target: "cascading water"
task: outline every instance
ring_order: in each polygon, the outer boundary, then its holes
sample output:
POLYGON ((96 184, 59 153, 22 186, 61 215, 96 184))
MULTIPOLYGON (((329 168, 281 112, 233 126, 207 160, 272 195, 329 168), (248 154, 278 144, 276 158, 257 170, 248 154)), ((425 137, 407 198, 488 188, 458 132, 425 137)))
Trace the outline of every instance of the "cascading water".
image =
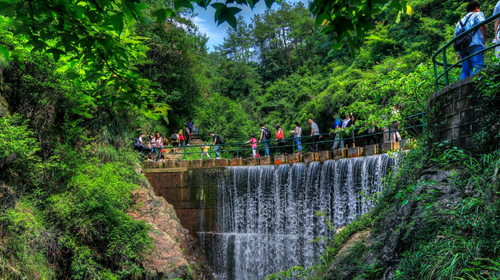
POLYGON ((351 223, 357 216, 365 214, 374 206, 373 197, 382 190, 382 179, 392 166, 397 166, 397 157, 384 154, 374 156, 333 161, 302 163, 280 165, 229 167, 220 173, 216 194, 215 217, 217 228, 216 232, 200 232, 199 235, 206 251, 208 261, 214 272, 216 279, 262 279, 269 274, 297 265, 306 267, 311 265, 324 250, 324 242, 310 242, 320 236, 332 236, 333 232, 328 228, 326 219, 330 220, 336 229, 351 223), (323 211, 326 217, 315 215, 319 211, 323 211))

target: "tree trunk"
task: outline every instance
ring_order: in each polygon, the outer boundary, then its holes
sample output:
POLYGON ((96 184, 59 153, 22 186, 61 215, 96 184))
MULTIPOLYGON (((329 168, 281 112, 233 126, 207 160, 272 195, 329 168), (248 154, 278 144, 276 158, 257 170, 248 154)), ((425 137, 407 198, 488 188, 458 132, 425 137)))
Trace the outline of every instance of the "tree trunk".
POLYGON ((288 67, 289 65, 290 73, 292 73, 293 72, 292 65, 291 66, 290 52, 287 46, 286 40, 285 27, 282 27, 283 39, 285 49, 287 57, 288 67))
POLYGON ((296 39, 294 42, 297 54, 298 60, 298 64, 299 66, 303 66, 302 59, 301 59, 299 50, 298 45, 296 39))

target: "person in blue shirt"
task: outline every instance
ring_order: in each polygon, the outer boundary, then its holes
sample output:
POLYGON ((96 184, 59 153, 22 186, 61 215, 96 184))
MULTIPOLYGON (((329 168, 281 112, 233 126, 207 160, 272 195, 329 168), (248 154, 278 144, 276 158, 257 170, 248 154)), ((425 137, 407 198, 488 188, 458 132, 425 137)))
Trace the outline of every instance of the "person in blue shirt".
MULTIPOLYGON (((499 18, 495 19, 494 24, 495 34, 495 38, 493 41, 495 44, 499 42, 500 33, 499 26, 499 18)), ((498 1, 494 9, 493 15, 494 14, 500 14, 500 1, 498 1)), ((495 49, 495 52, 497 59, 500 59, 500 47, 497 46, 495 49)))
POLYGON ((190 130, 190 132, 193 132, 194 123, 193 123, 192 119, 189 119, 188 123, 187 121, 187 126, 190 130))
POLYGON ((141 134, 136 140, 135 145, 135 149, 136 149, 140 152, 142 152, 147 149, 149 148, 147 147, 143 144, 142 137, 143 139, 144 135, 142 132, 141 134))
MULTIPOLYGON (((472 1, 466 6, 467 15, 456 25, 455 32, 455 37, 463 25, 466 31, 479 24, 485 20, 484 14, 480 10, 480 3, 476 1, 472 1)), ((472 54, 485 49, 485 42, 487 34, 487 28, 485 24, 476 31, 471 34, 472 40, 468 47, 458 52, 457 55, 458 60, 465 58, 472 54)), ((462 66, 461 79, 465 78, 478 73, 483 66, 484 62, 484 52, 462 61, 462 66)))
MULTIPOLYGON (((333 113, 332 116, 335 120, 334 128, 335 140, 332 147, 330 148, 333 150, 337 149, 338 145, 339 146, 340 140, 340 132, 339 130, 343 128, 343 124, 339 117, 337 113, 333 113)), ((342 148, 343 146, 344 145, 340 145, 342 148)))

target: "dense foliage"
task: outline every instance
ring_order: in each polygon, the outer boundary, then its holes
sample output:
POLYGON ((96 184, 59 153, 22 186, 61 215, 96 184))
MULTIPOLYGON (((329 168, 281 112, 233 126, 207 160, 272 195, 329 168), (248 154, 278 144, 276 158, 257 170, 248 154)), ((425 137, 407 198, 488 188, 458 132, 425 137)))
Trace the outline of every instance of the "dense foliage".
MULTIPOLYGON (((141 132, 148 134, 158 131, 166 137, 183 127, 187 120, 193 118, 205 143, 211 140, 207 133, 213 130, 227 141, 248 141, 251 133, 259 134, 259 124, 291 130, 296 120, 308 131, 307 118, 313 117, 324 133, 333 127, 332 112, 354 113, 359 120, 353 129, 360 131, 373 124, 379 129, 389 124, 392 106, 400 105, 399 121, 405 125, 405 117, 424 111, 427 98, 433 91, 433 76, 428 57, 444 42, 451 38, 454 24, 463 14, 465 4, 457 0, 439 1, 359 1, 357 9, 342 9, 344 1, 314 1, 311 7, 317 17, 313 19, 303 3, 282 3, 278 8, 253 17, 250 24, 234 16, 237 10, 220 3, 213 4, 217 20, 239 24, 228 32, 223 44, 207 54, 207 38, 200 34, 190 19, 191 1, 173 1, 176 14, 161 1, 0 1, 0 82, 0 112, 4 112, 4 98, 11 114, 0 119, 0 186, 5 194, 12 193, 16 204, 12 205, 6 201, 0 206, 0 277, 8 279, 98 278, 109 279, 148 277, 139 260, 152 248, 147 226, 125 215, 131 206, 130 193, 144 178, 134 172, 141 159, 132 149, 132 143, 141 132), (332 49, 335 44, 344 41, 351 45, 332 49), (406 4, 411 6, 411 12, 405 14, 406 4), (360 47, 354 56, 349 50, 360 47)), ((491 188, 480 188, 475 202, 470 196, 465 208, 442 214, 453 218, 447 223, 434 225, 439 231, 451 233, 468 220, 490 226, 497 217, 494 203, 483 198, 494 192, 495 182, 491 188)), ((425 271, 437 271, 428 260, 431 256, 447 258, 439 254, 450 247, 431 247, 426 234, 406 254, 398 274, 401 279, 418 278, 423 271, 413 261, 418 261, 426 265, 425 271)), ((493 244, 483 241, 491 236, 472 225, 466 226, 480 238, 464 245, 447 239, 453 250, 462 250, 465 245, 485 248, 478 257, 463 253, 464 258, 473 258, 477 265, 458 267, 460 273, 476 273, 478 268, 490 271, 499 255, 493 244)), ((364 218, 336 237, 322 264, 324 269, 351 233, 375 224, 374 219, 364 218)), ((496 99, 498 83, 497 73, 485 78, 483 98, 496 99)), ((473 163, 464 174, 482 180, 492 172, 484 163, 473 163)), ((405 200, 398 192, 415 186, 408 184, 393 185, 394 199, 405 200)), ((478 139, 498 142, 498 134, 485 129, 478 139)), ((494 1, 486 1, 482 7, 487 17, 491 14, 494 1)), ((377 274, 381 268, 373 266, 362 273, 377 274)), ((450 152, 437 155, 439 161, 456 155, 450 152)), ((499 118, 497 111, 485 112, 492 121, 499 118)), ((436 160, 436 155, 425 154, 420 160, 436 160)), ((495 156, 483 159, 491 164, 498 162, 495 156)), ((235 1, 253 7, 256 1, 235 1)), ((199 1, 198 5, 207 6, 210 1, 199 1)), ((224 157, 233 157, 235 153, 224 153, 224 157)))

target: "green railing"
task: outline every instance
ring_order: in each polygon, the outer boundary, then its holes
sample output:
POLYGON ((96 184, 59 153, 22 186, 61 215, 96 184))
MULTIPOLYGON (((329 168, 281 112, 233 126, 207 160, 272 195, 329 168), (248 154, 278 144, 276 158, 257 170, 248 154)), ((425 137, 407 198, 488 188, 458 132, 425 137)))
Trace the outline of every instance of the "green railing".
POLYGON ((447 58, 446 52, 448 48, 454 44, 454 42, 470 33, 474 32, 479 29, 483 26, 488 24, 496 19, 500 18, 500 12, 488 18, 484 21, 479 24, 474 26, 470 29, 455 37, 438 50, 433 54, 432 59, 434 65, 435 81, 436 90, 440 90, 440 85, 444 86, 448 86, 450 84, 449 71, 455 67, 460 68, 462 62, 478 54, 485 52, 498 46, 500 46, 500 43, 493 44, 488 46, 484 49, 468 56, 464 58, 455 63, 450 65, 447 58), (438 75, 438 66, 442 66, 444 71, 438 75), (443 55, 442 61, 437 61, 437 56, 441 54, 443 55), (444 77, 444 83, 440 83, 440 79, 444 77))
MULTIPOLYGON (((419 117, 418 124, 407 127, 397 130, 392 130, 392 125, 389 125, 389 130, 385 132, 380 132, 355 136, 353 137, 344 137, 347 135, 352 135, 352 131, 359 129, 355 127, 351 130, 343 131, 338 131, 342 134, 339 140, 331 139, 326 138, 336 135, 332 132, 320 134, 321 138, 316 142, 312 142, 310 136, 300 136, 302 149, 309 147, 313 144, 316 144, 324 146, 328 144, 327 149, 331 147, 335 141, 339 142, 338 148, 345 141, 388 134, 389 142, 390 140, 391 133, 414 130, 421 128, 422 132, 425 131, 425 113, 420 113, 408 117, 405 119, 415 119, 419 117)), ((238 142, 234 143, 230 143, 220 144, 219 153, 231 153, 232 156, 240 157, 240 155, 247 153, 251 155, 252 148, 250 143, 238 142)), ((168 146, 157 149, 156 159, 160 159, 161 155, 160 154, 161 149, 183 149, 183 152, 171 153, 167 153, 171 155, 180 154, 184 160, 188 154, 194 154, 200 155, 205 152, 201 151, 202 145, 190 145, 188 146, 168 146), (187 151, 188 148, 196 148, 200 151, 187 151)), ((292 148, 293 153, 297 152, 296 138, 284 138, 285 143, 292 143, 287 145, 279 146, 277 140, 268 140, 270 154, 272 155, 271 151, 279 151, 281 147, 288 149, 292 148)), ((211 146, 209 152, 210 156, 215 155, 214 146, 207 144, 211 146)), ((265 151, 262 141, 257 148, 258 151, 265 151)), ((260 154, 261 157, 266 154, 260 154)), ((304 135, 305 130, 303 130, 304 135)))

